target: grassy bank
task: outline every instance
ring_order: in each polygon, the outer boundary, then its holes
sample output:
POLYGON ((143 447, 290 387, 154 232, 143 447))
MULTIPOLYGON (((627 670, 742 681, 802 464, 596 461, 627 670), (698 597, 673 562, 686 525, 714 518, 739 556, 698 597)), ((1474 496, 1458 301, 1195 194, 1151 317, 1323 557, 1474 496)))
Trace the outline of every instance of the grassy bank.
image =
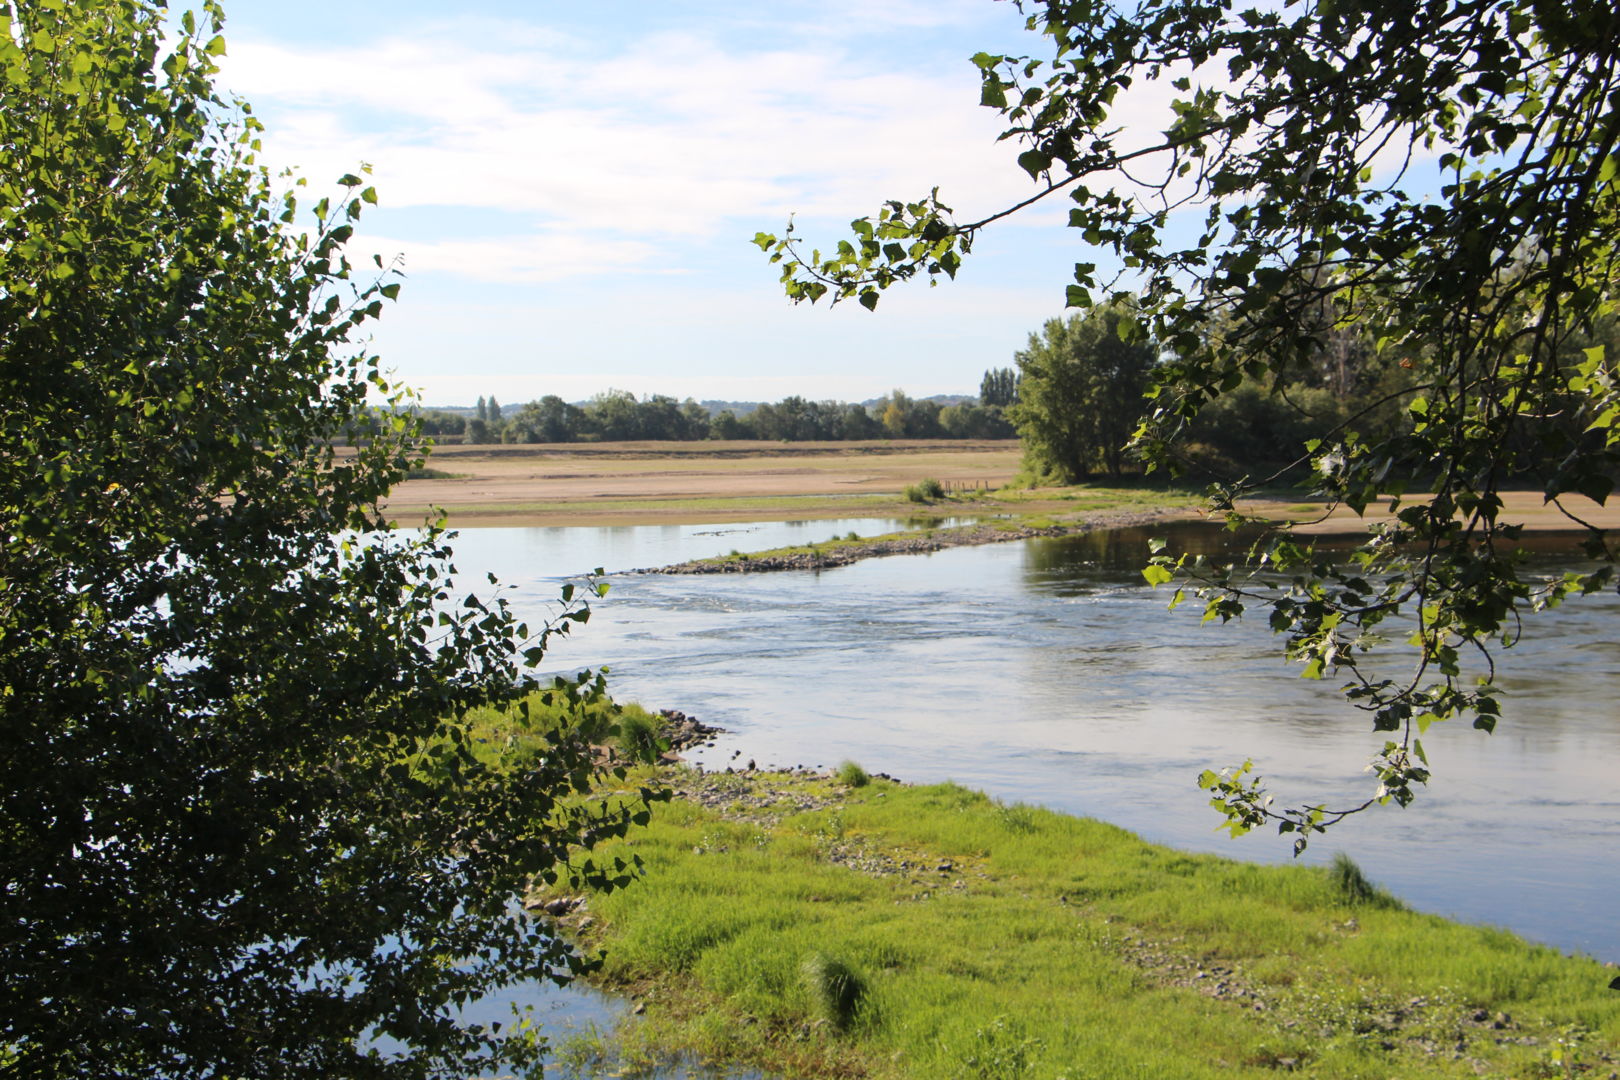
POLYGON ((1620 994, 1607 987, 1615 972, 1509 935, 1411 912, 1367 884, 1354 868, 1262 867, 1153 846, 1116 827, 989 799, 954 785, 909 788, 848 770, 842 780, 802 774, 699 774, 681 770, 669 775, 679 794, 620 850, 644 859, 647 878, 627 891, 590 898, 581 938, 608 951, 603 981, 634 996, 646 1009, 621 1035, 631 1061, 678 1049, 704 1059, 751 1063, 783 1077, 970 1077, 984 1080, 1271 1076, 1282 1070, 1320 1078, 1612 1076, 1620 1037, 1620 994))

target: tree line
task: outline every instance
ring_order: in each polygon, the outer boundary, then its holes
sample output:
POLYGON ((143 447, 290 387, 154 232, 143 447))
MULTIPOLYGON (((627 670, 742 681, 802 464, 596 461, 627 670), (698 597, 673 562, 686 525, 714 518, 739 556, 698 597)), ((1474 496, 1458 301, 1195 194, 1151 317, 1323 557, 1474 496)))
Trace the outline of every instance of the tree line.
MULTIPOLYGON (((1234 374, 1220 394, 1181 422, 1173 450, 1175 466, 1184 474, 1202 481, 1284 483, 1312 478, 1312 453, 1352 424, 1363 439, 1381 442, 1408 435, 1423 417, 1411 407, 1418 393, 1409 387, 1411 360, 1393 350, 1382 350, 1368 329, 1323 323, 1312 347, 1285 374, 1264 368, 1234 374)), ((1015 357, 1017 400, 1006 412, 1024 443, 1026 478, 1035 482, 1076 483, 1100 474, 1116 480, 1142 466, 1129 447, 1154 403, 1155 385, 1178 357, 1146 332, 1137 303, 1127 298, 1048 322, 1015 357)), ((1620 355, 1620 335, 1615 318, 1605 317, 1563 340, 1556 360, 1566 378, 1573 378, 1591 350, 1602 347, 1607 355, 1620 355)), ((1218 347, 1219 342, 1251 332, 1235 318, 1220 318, 1205 325, 1199 348, 1218 347)), ((1597 416, 1593 406, 1570 397, 1557 409, 1573 432, 1584 431, 1597 416)), ((1503 438, 1523 443, 1530 435, 1504 430, 1503 438)))
POLYGON ((791 396, 744 411, 725 409, 715 412, 696 401, 655 394, 639 398, 629 391, 609 390, 582 404, 573 404, 548 394, 515 410, 504 409, 496 399, 480 397, 472 416, 440 409, 416 410, 426 434, 471 444, 517 444, 638 441, 757 440, 782 441, 829 441, 892 438, 1011 438, 1016 434, 1006 412, 1013 399, 1011 371, 988 372, 981 397, 952 404, 912 397, 897 389, 870 405, 791 396))

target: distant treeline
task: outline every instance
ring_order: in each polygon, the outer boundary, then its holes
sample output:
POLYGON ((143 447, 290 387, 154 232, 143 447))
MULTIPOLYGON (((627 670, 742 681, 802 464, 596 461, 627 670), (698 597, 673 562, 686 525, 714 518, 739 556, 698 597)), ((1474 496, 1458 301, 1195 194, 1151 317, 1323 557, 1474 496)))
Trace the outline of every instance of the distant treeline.
POLYGON ((676 441, 721 440, 825 441, 889 438, 1013 438, 1017 434, 1004 413, 1016 391, 1010 370, 987 373, 979 399, 968 398, 953 404, 913 398, 898 389, 870 404, 807 400, 796 395, 743 412, 729 408, 714 412, 699 402, 655 394, 640 399, 630 392, 609 390, 578 406, 551 394, 515 409, 501 406, 494 398, 480 398, 471 416, 442 409, 422 409, 417 414, 427 433, 443 441, 471 444, 513 444, 669 440, 676 441))

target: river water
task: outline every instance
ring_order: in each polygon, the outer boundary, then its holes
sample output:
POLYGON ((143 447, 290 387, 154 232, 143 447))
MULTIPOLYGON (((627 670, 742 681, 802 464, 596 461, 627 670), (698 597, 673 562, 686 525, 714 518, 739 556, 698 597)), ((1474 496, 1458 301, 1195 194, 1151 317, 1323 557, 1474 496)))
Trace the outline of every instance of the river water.
MULTIPOLYGON (((688 712, 729 732, 698 758, 710 767, 738 764, 831 766, 846 758, 914 782, 953 780, 998 796, 1106 819, 1159 842, 1256 861, 1287 862, 1288 840, 1269 832, 1230 840, 1194 782, 1199 770, 1253 759, 1281 801, 1352 799, 1371 789, 1362 767, 1383 739, 1339 697, 1336 682, 1301 680, 1262 621, 1201 624, 1195 602, 1169 614, 1167 593, 1141 584, 1147 538, 1162 534, 1189 548, 1216 543, 1208 533, 1166 526, 873 559, 831 571, 704 576, 613 573, 700 556, 892 530, 897 521, 856 521, 578 529, 512 528, 466 530, 454 544, 467 581, 494 572, 529 619, 544 617, 560 581, 597 565, 608 569, 612 588, 587 625, 552 649, 548 667, 610 667, 615 697, 688 712)), ((1373 878, 1419 909, 1506 927, 1562 949, 1620 961, 1620 641, 1614 636, 1620 601, 1609 595, 1576 600, 1530 621, 1524 642, 1499 657, 1507 716, 1492 737, 1454 723, 1437 725, 1423 739, 1436 775, 1411 808, 1377 808, 1315 840, 1304 861, 1321 862, 1344 850, 1373 878)))

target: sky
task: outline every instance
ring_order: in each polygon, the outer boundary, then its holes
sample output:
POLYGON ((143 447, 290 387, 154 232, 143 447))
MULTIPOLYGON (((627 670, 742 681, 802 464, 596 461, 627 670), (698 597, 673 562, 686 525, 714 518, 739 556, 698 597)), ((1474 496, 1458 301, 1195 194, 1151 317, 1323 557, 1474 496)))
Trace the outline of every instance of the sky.
POLYGON ((899 387, 914 395, 976 392, 985 369, 1006 366, 1044 320, 1063 314, 1063 291, 1076 261, 1103 261, 1062 224, 1063 206, 1036 210, 985 233, 954 282, 891 289, 873 314, 854 304, 791 306, 753 235, 781 231, 792 214, 805 238, 831 245, 887 198, 917 199, 933 188, 966 220, 997 210, 1033 192, 1012 143, 997 144, 1001 117, 980 105, 975 52, 1045 55, 1042 41, 1005 0, 825 0, 813 5, 621 0, 595 3, 392 0, 226 0, 228 50, 219 85, 247 100, 266 125, 265 162, 298 169, 314 194, 333 190, 336 178, 368 162, 381 202, 365 214, 351 252, 402 258, 405 287, 373 331, 373 350, 430 405, 466 405, 487 394, 509 405, 552 393, 577 401, 610 388, 710 400, 867 399, 899 387))

